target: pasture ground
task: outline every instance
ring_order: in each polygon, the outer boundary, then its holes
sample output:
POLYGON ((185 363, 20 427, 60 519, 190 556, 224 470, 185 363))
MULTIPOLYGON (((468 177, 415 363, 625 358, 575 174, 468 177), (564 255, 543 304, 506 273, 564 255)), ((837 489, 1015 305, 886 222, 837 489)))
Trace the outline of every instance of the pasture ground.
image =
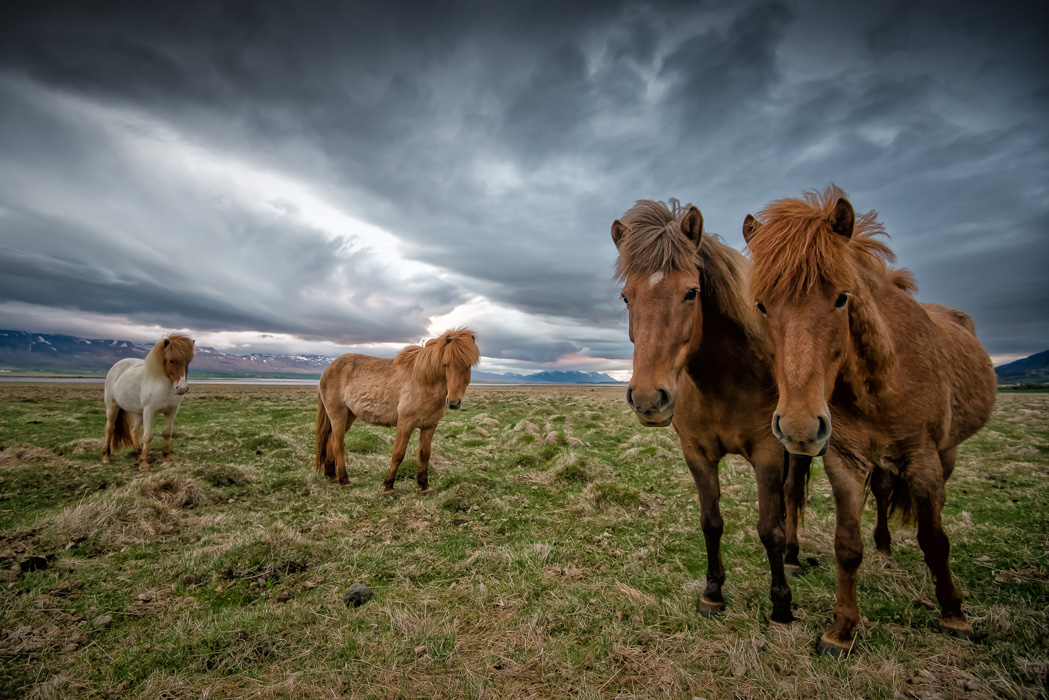
MULTIPOLYGON (((0 696, 33 698, 416 697, 515 698, 1027 698, 1044 697, 1049 662, 1049 394, 1002 394, 991 425, 962 448, 943 517, 953 545, 951 561, 978 639, 964 642, 939 633, 931 582, 912 531, 895 524, 896 567, 887 569, 869 555, 861 568, 860 603, 865 622, 851 659, 815 657, 813 644, 828 621, 834 601, 833 510, 822 470, 814 470, 802 542, 807 574, 792 582, 797 621, 787 629, 769 629, 768 570, 756 533, 755 486, 749 465, 731 458, 722 466, 727 611, 708 621, 694 613, 706 569, 697 498, 671 428, 643 429, 627 411, 621 387, 470 387, 461 412, 451 412, 437 429, 431 470, 432 498, 417 494, 412 458, 401 469, 394 502, 379 496, 394 431, 358 424, 348 433, 350 488, 333 486, 313 470, 314 389, 307 387, 192 386, 175 426, 175 460, 141 473, 127 450, 100 464, 104 419, 100 385, 2 384, 0 396, 0 696), (361 607, 346 607, 342 592, 355 581, 371 586, 375 598, 361 607)), ((873 519, 869 507, 864 522, 868 553, 873 519)))

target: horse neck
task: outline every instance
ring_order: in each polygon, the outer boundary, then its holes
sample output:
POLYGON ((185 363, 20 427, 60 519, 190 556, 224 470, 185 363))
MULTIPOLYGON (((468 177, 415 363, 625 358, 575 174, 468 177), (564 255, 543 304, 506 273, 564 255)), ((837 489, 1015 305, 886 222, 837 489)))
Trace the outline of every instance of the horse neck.
POLYGON ((771 374, 761 343, 740 320, 726 313, 710 297, 701 297, 702 324, 695 324, 689 351, 688 370, 691 377, 701 391, 718 387, 723 389, 726 382, 737 386, 742 377, 757 380, 762 386, 769 385, 771 374))
POLYGON ((165 373, 163 364, 164 360, 162 345, 161 343, 157 343, 144 359, 144 370, 147 376, 152 379, 162 379, 167 381, 167 377, 165 373))
POLYGON ((913 325, 908 304, 920 310, 914 300, 881 276, 861 273, 857 275, 857 291, 853 293, 853 305, 850 309, 848 351, 839 374, 839 384, 844 383, 858 409, 868 412, 875 412, 881 409, 896 387, 900 366, 897 360, 897 335, 919 332, 913 325))

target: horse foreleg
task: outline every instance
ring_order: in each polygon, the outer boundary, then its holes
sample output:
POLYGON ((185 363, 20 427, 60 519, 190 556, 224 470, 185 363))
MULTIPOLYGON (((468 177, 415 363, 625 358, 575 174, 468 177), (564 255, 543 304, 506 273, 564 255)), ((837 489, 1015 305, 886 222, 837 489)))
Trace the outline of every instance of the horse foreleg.
POLYGON ((397 472, 406 454, 407 446, 414 428, 409 425, 398 425, 395 440, 391 461, 391 465, 387 473, 383 483, 383 492, 388 495, 394 493, 394 484, 397 472))
POLYGON ((419 452, 418 454, 419 464, 416 478, 418 486, 423 494, 430 494, 434 491, 428 486, 428 469, 431 452, 431 445, 436 426, 427 428, 420 428, 419 439, 419 452))
POLYGON ((143 414, 133 413, 131 414, 131 429, 130 427, 133 454, 136 456, 140 456, 141 452, 141 441, 140 436, 143 425, 143 414))
POLYGON ((841 656, 847 655, 851 652, 859 619, 857 599, 857 571, 862 561, 863 545, 860 527, 860 519, 863 507, 865 474, 860 467, 831 452, 824 457, 827 476, 831 484, 836 510, 835 553, 838 568, 837 583, 837 596, 831 625, 822 635, 819 645, 819 653, 841 656))
POLYGON ((949 563, 950 542, 942 527, 941 514, 945 501, 945 492, 939 455, 931 453, 922 455, 908 464, 907 484, 914 502, 914 509, 917 522, 917 539, 934 582, 936 596, 941 608, 941 628, 952 635, 965 638, 972 637, 973 631, 961 608, 961 597, 954 583, 949 563))
POLYGON ((164 462, 168 462, 172 461, 171 440, 173 429, 173 424, 178 411, 177 405, 174 409, 165 414, 165 422, 164 429, 162 433, 163 441, 163 449, 162 453, 164 462))
POLYGON ((701 524, 707 551, 708 567, 706 576, 707 585, 697 605, 698 612, 705 618, 725 608, 722 589, 725 578, 720 545, 723 529, 723 520, 720 514, 720 490, 717 467, 720 455, 716 461, 709 458, 691 440, 681 439, 683 454, 698 490, 701 507, 701 524))
MULTIPOLYGON (((143 407, 142 422, 143 432, 140 456, 139 457, 139 469, 143 471, 148 470, 148 451, 152 438, 154 411, 148 407, 143 407)), ((138 434, 136 429, 135 434, 138 434)))
POLYGON ((785 529, 786 541, 784 553, 784 568, 786 575, 794 577, 801 575, 802 571, 799 558, 800 548, 798 534, 803 512, 807 485, 812 457, 797 455, 792 455, 784 451, 784 459, 786 470, 784 485, 785 529))
POLYGON ((757 454, 752 457, 758 488, 759 514, 757 528, 760 539, 766 550, 771 574, 770 598, 772 603, 771 621, 787 625, 794 620, 791 610, 791 591, 785 577, 784 560, 786 540, 785 529, 784 480, 784 461, 778 444, 766 450, 766 454, 757 454))
POLYGON ((877 553, 883 557, 886 565, 892 565, 891 536, 888 525, 888 515, 893 487, 893 475, 883 469, 876 469, 871 478, 871 490, 874 495, 877 515, 875 530, 873 535, 877 553))

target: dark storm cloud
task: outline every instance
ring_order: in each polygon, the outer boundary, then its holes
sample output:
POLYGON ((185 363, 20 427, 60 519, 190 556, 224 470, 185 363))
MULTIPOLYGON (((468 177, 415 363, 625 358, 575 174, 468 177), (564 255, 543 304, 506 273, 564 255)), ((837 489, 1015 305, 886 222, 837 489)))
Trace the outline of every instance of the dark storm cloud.
POLYGON ((1049 172, 1044 20, 999 5, 914 3, 850 8, 831 2, 672 3, 296 3, 202 2, 171 5, 134 3, 25 5, 8 13, 0 30, 0 140, 8 165, 0 165, 0 245, 6 249, 0 299, 151 319, 173 306, 185 327, 245 329, 351 342, 415 339, 438 317, 480 294, 517 325, 477 319, 488 356, 540 364, 582 355, 628 359, 630 348, 611 276, 610 223, 638 199, 677 197, 701 206, 709 228, 739 247, 742 216, 771 200, 835 182, 850 192, 857 210, 879 209, 901 261, 919 275, 921 298, 969 310, 993 352, 1031 352, 1049 346, 1049 287, 1039 266, 1049 246, 1042 232, 1049 204, 1043 185, 1049 172), (117 147, 125 136, 137 144, 170 138, 150 131, 167 128, 183 146, 302 184, 334 208, 388 231, 399 241, 399 258, 334 237, 329 225, 268 190, 261 208, 199 178, 199 165, 152 170, 117 147), (121 123, 116 137, 79 113, 94 106, 121 123), (134 232, 113 230, 126 217, 135 222, 134 232), (406 271, 405 259, 432 266, 406 271), (979 284, 958 282, 979 271, 979 284))

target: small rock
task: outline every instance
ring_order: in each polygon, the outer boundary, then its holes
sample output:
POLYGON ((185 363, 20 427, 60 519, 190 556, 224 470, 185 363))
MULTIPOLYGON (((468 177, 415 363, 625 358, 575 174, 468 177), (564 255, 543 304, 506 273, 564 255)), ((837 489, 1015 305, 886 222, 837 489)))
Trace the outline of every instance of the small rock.
POLYGON ((48 568, 48 563, 47 559, 41 556, 32 556, 18 563, 21 573, 26 573, 38 570, 42 570, 48 568))
POLYGON ((277 602, 283 603, 288 601, 292 598, 291 594, 285 591, 278 594, 275 598, 277 602))
POLYGON ((372 590, 363 584, 359 583, 354 583, 344 592, 344 603, 348 606, 358 607, 364 604, 372 598, 373 594, 372 590))
POLYGON ((427 655, 427 647, 424 645, 419 645, 414 650, 417 657, 420 658, 427 655))
POLYGON ((92 624, 94 628, 99 629, 107 626, 111 623, 113 619, 111 615, 104 615, 98 617, 94 619, 92 624))
POLYGON ((139 601, 147 603, 151 601, 153 597, 151 593, 142 593, 137 596, 137 598, 139 601))

